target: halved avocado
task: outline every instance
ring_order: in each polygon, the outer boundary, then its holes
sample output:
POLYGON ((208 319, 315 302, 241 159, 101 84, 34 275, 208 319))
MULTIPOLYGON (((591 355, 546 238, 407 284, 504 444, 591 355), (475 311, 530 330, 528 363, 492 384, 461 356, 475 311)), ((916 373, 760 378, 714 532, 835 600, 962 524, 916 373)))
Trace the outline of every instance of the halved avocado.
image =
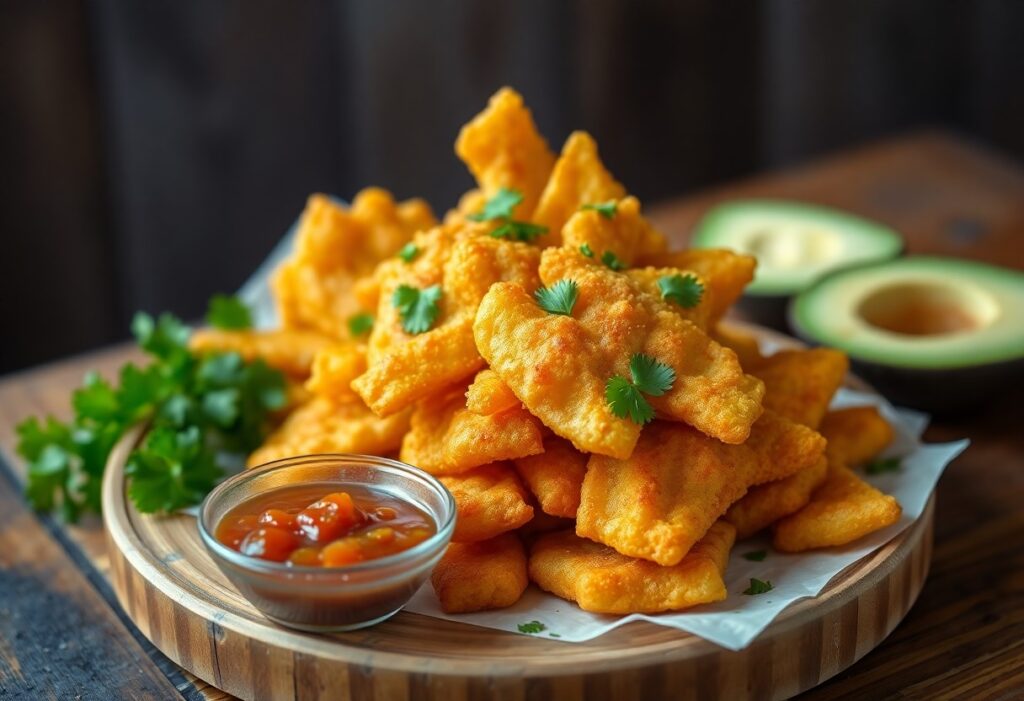
POLYGON ((822 276, 837 268, 897 257, 902 249, 902 239, 896 232, 882 225, 832 209, 793 202, 770 200, 744 200, 721 205, 707 214, 694 232, 692 246, 696 248, 727 248, 755 256, 758 262, 754 280, 746 289, 740 307, 755 321, 781 329, 785 329, 785 312, 789 297, 807 288, 822 276))
POLYGON ((798 335, 811 342, 837 348, 849 354, 855 372, 898 403, 934 411, 953 411, 988 401, 1024 374, 1024 273, 975 262, 947 258, 916 256, 835 271, 793 299, 789 321, 798 335))

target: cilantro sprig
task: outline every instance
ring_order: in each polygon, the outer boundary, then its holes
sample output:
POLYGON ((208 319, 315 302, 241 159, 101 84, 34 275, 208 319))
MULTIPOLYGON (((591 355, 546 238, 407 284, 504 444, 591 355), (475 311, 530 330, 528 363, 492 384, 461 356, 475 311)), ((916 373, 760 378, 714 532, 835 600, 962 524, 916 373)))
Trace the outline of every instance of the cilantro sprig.
POLYGON ((612 200, 605 202, 584 204, 581 208, 582 211, 596 211, 602 216, 607 219, 611 219, 617 214, 617 202, 612 200))
MULTIPOLYGON (((121 369, 116 385, 91 372, 72 396, 73 419, 65 424, 49 416, 43 421, 31 416, 18 425, 18 453, 28 461, 26 497, 37 510, 58 512, 65 521, 74 522, 84 513, 100 512, 100 487, 108 455, 127 429, 144 420, 151 426, 145 440, 130 454, 126 466, 129 482, 128 494, 141 512, 169 511, 198 503, 222 475, 221 464, 236 454, 245 454, 259 445, 269 428, 269 414, 286 403, 284 377, 261 360, 246 362, 235 352, 192 353, 188 348, 189 328, 168 313, 155 319, 141 312, 133 319, 132 330, 141 348, 151 357, 148 365, 125 364, 121 369)), ((225 308, 233 309, 228 317, 239 319, 232 302, 225 308)), ((210 318, 221 315, 211 307, 210 318)))
POLYGON ((409 334, 419 334, 428 331, 436 320, 439 313, 439 303, 442 293, 440 285, 435 285, 422 289, 406 285, 400 285, 395 291, 392 298, 393 305, 399 310, 402 328, 409 334))
POLYGON ((521 632, 527 634, 538 634, 548 629, 544 623, 536 620, 533 620, 528 622, 519 624, 517 625, 517 629, 521 632))
POLYGON ((891 472, 899 472, 902 467, 902 458, 898 457, 890 457, 875 460, 869 463, 865 467, 865 472, 870 475, 876 475, 891 472))
POLYGON ((758 562, 764 561, 767 556, 767 550, 759 550, 757 551, 751 551, 743 554, 743 558, 749 561, 758 562))
POLYGON ((398 257, 406 263, 411 263, 418 256, 420 251, 418 246, 412 242, 408 242, 398 252, 398 257))
POLYGON ((606 250, 601 257, 601 261, 605 266, 614 271, 621 271, 627 266, 623 263, 614 252, 610 250, 606 250))
POLYGON ((742 592, 745 595, 758 595, 766 593, 770 591, 774 588, 770 581, 765 581, 755 578, 750 578, 750 584, 748 588, 742 592))
POLYGON ((584 242, 579 248, 580 253, 586 257, 590 258, 594 258, 594 253, 588 242, 584 242))
POLYGON ((374 323, 374 318, 372 314, 368 312, 364 312, 350 316, 347 321, 347 326, 350 333, 353 337, 357 337, 367 334, 372 330, 374 323))
POLYGON ((657 282, 662 298, 675 303, 684 308, 692 308, 700 304, 704 291, 704 287, 696 276, 691 274, 684 275, 677 274, 660 277, 657 282))
POLYGON ((578 284, 572 280, 559 280, 549 288, 542 287, 537 290, 534 295, 539 307, 552 314, 570 316, 578 297, 578 284))
POLYGON ((234 296, 218 294, 211 298, 206 317, 207 323, 214 327, 227 330, 235 330, 251 328, 253 324, 251 310, 240 300, 234 296))
POLYGON ((605 388, 606 399, 613 414, 620 418, 628 418, 635 423, 643 425, 654 419, 655 411, 644 395, 659 396, 670 390, 676 379, 675 371, 669 366, 647 355, 638 353, 631 357, 629 365, 631 380, 617 375, 609 379, 605 388))
POLYGON ((496 222, 498 226, 489 233, 493 237, 525 242, 531 242, 549 230, 546 226, 520 221, 513 219, 513 211, 523 200, 523 194, 516 189, 501 187, 496 194, 487 201, 481 211, 467 216, 470 220, 480 222, 496 222))

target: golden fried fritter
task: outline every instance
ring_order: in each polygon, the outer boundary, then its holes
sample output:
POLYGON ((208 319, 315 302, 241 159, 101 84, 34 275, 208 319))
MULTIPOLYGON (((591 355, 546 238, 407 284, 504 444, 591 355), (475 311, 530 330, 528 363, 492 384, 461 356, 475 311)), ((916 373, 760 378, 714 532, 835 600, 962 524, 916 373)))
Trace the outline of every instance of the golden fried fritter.
POLYGON ((457 519, 452 541, 457 542, 473 542, 490 539, 502 533, 518 528, 533 519, 534 509, 527 501, 528 496, 524 486, 511 466, 505 463, 493 463, 456 475, 439 477, 455 498, 457 506, 457 519))
POLYGON ((844 465, 857 466, 868 462, 876 457, 892 442, 894 434, 892 427, 874 406, 861 406, 837 410, 826 414, 820 426, 821 432, 828 441, 827 452, 833 462, 844 465))
POLYGON ((351 382, 366 370, 366 346, 361 344, 347 343, 330 346, 321 350, 314 357, 311 375, 305 386, 311 393, 337 402, 348 401, 356 401, 362 403, 361 400, 351 387, 351 382))
POLYGON ((544 535, 532 546, 529 562, 529 577, 542 588, 563 598, 574 601, 584 610, 608 614, 653 613, 685 609, 696 605, 723 600, 728 596, 723 578, 735 534, 734 527, 720 520, 712 525, 681 561, 669 567, 622 555, 612 549, 577 536, 570 530, 544 535))
POLYGON ((562 228, 572 215, 584 205, 623 199, 626 193, 625 188, 615 180, 605 168, 598 155, 597 146, 591 135, 577 130, 569 136, 556 163, 531 220, 548 227, 549 231, 538 239, 539 245, 560 245, 562 228))
POLYGON ((735 526, 738 540, 750 537, 781 518, 797 511, 809 502, 813 493, 825 480, 827 471, 827 459, 823 456, 812 466, 783 479, 752 486, 745 495, 730 507, 723 518, 735 526))
POLYGON ((320 351, 336 345, 338 341, 318 332, 292 329, 270 330, 224 330, 213 328, 201 328, 194 331, 189 340, 189 348, 195 352, 222 351, 233 351, 239 353, 248 362, 260 357, 269 365, 297 379, 308 377, 316 354, 320 351))
POLYGON ((377 318, 369 340, 367 371, 351 384, 370 408, 380 415, 390 414, 469 376, 485 365, 473 342, 472 324, 480 301, 494 282, 512 280, 531 290, 539 286, 537 271, 539 252, 535 246, 477 235, 468 230, 452 232, 439 228, 415 238, 422 252, 412 263, 388 262, 389 268, 378 273, 382 279, 377 318), (399 313, 393 303, 394 290, 402 283, 422 289, 435 284, 441 284, 440 314, 434 326, 423 334, 411 335, 403 330, 399 313))
POLYGON ((575 518, 579 506, 581 489, 586 472, 588 456, 578 451, 566 440, 554 436, 544 439, 544 452, 539 454, 515 460, 515 468, 528 486, 544 512, 555 516, 575 518))
POLYGON ((576 533, 611 547, 625 555, 651 560, 665 566, 677 565, 716 520, 753 485, 769 478, 780 479, 815 464, 824 452, 824 440, 812 431, 768 412, 756 423, 746 444, 729 446, 682 424, 657 421, 645 428, 631 457, 625 461, 593 454, 588 463, 577 518, 576 533))
POLYGON ((840 464, 830 462, 826 480, 814 493, 809 503, 797 512, 776 522, 773 541, 774 547, 784 552, 798 552, 812 549, 843 545, 897 522, 901 514, 901 507, 895 498, 884 494, 857 476, 854 472, 840 464))
POLYGON ((510 389, 493 370, 486 368, 478 373, 466 391, 466 407, 472 412, 483 415, 490 415, 521 406, 521 402, 510 389))
POLYGON ((410 410, 384 418, 377 417, 359 402, 335 402, 322 397, 315 397, 292 412, 278 429, 268 436, 263 445, 249 456, 246 464, 253 466, 281 458, 320 453, 355 453, 384 455, 397 450, 410 425, 410 410))
POLYGON ((517 602, 528 585, 526 554, 520 541, 514 533, 506 533, 492 539, 473 543, 452 543, 432 572, 431 581, 442 608, 446 613, 460 613, 508 607, 517 602))
MULTIPOLYGON (((466 164, 482 190, 483 199, 491 197, 502 187, 518 190, 523 196, 523 201, 514 212, 515 218, 523 220, 528 219, 535 209, 539 197, 553 169, 555 157, 537 130, 529 110, 524 105, 522 96, 506 86, 492 96, 486 109, 462 128, 455 145, 456 154, 466 164)), ((484 203, 480 201, 475 211, 484 203)))
MULTIPOLYGON (((761 353, 759 343, 755 336, 745 332, 736 327, 725 322, 720 322, 715 325, 710 334, 713 339, 721 345, 729 348, 736 353, 741 365, 746 372, 751 373, 764 361, 764 357, 761 353)), ((706 292, 714 289, 709 287, 706 292)))
POLYGON ((785 350, 768 357, 753 373, 765 383, 766 390, 764 406, 793 421, 812 428, 817 428, 825 414, 833 396, 841 385, 849 368, 849 363, 845 353, 825 347, 805 350, 785 350))
POLYGON ((754 257, 724 249, 692 249, 662 254, 651 255, 640 261, 640 264, 666 268, 675 268, 694 272, 705 281, 708 289, 712 292, 711 296, 713 307, 710 314, 712 322, 719 320, 732 305, 740 298, 745 287, 753 280, 756 261, 754 257))
POLYGON ((411 428, 402 442, 401 457, 403 461, 437 475, 457 474, 488 463, 519 458, 538 453, 544 450, 539 422, 525 410, 517 408, 491 415, 482 415, 471 412, 465 406, 464 389, 457 388, 441 395, 417 403, 412 415, 411 428))
POLYGON ((414 232, 434 225, 435 220, 428 206, 420 199, 396 204, 389 193, 377 188, 366 188, 355 197, 350 210, 322 195, 312 195, 300 220, 293 254, 277 268, 271 281, 283 328, 312 329, 339 339, 349 338, 348 324, 349 317, 368 309, 360 304, 353 290, 359 279, 370 274, 379 262, 395 254, 414 232))
POLYGON ((638 258, 656 255, 665 251, 667 247, 665 237, 652 226, 640 213, 640 203, 635 197, 629 196, 617 202, 614 215, 610 218, 592 210, 580 210, 572 214, 562 230, 562 245, 576 251, 587 245, 595 258, 598 263, 606 252, 611 251, 626 267, 631 267, 638 258))

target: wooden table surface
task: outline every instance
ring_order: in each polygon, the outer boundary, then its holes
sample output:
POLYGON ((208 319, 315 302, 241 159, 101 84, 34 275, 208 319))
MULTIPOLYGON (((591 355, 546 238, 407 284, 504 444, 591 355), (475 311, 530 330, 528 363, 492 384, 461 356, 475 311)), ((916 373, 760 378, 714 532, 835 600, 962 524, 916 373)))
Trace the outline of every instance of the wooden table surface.
MULTIPOLYGON (((938 488, 934 558, 928 583, 908 617, 883 644, 845 672, 800 697, 807 701, 872 698, 929 699, 1014 699, 1024 697, 1024 485, 1024 413, 1009 392, 983 413, 935 421, 925 439, 943 441, 968 436, 973 446, 948 469, 938 488)), ((0 552, 0 698, 167 698, 214 699, 227 696, 178 668, 147 642, 117 605, 105 576, 108 566, 100 522, 94 519, 72 527, 30 512, 19 494, 24 467, 14 454, 14 425, 27 415, 51 413, 63 419, 69 414, 69 394, 89 368, 110 374, 135 352, 121 345, 0 379, 0 552)), ((770 174, 665 204, 652 210, 654 220, 680 244, 706 208, 726 198, 756 196, 784 197, 840 207, 888 223, 905 234, 909 253, 936 253, 985 260, 1024 270, 1024 170, 992 153, 947 133, 926 131, 857 149, 781 173, 770 174)))

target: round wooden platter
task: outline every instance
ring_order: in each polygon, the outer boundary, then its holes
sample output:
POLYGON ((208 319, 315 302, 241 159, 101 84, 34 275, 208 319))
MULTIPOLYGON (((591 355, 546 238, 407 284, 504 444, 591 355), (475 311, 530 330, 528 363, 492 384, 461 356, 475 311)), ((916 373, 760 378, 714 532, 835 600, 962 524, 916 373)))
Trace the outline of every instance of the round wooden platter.
MULTIPOLYGON (((891 542, 838 574, 819 596, 792 604, 747 648, 735 653, 683 632, 643 622, 630 623, 589 642, 574 644, 514 634, 402 612, 376 627, 347 634, 317 635, 286 629, 263 618, 222 575, 204 549, 193 517, 184 514, 161 517, 140 515, 125 497, 124 463, 142 429, 137 429, 121 441, 110 457, 103 485, 103 507, 113 584, 122 605, 144 634, 167 656, 208 683, 244 699, 350 699, 458 701, 472 699, 612 699, 616 701, 664 699, 784 699, 810 688, 850 666, 883 640, 905 616, 925 583, 931 556, 934 503, 930 500, 922 517, 891 542)), ((780 336, 759 331, 762 338, 780 336)))

